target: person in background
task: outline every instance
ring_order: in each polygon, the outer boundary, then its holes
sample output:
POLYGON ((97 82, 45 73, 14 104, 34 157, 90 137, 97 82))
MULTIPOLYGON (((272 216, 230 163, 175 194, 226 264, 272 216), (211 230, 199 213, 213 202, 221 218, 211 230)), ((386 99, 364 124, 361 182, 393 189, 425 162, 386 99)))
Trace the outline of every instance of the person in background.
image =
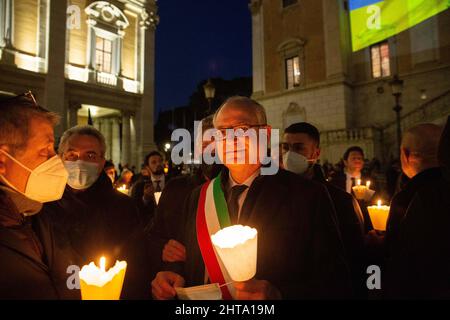
POLYGON ((133 172, 126 168, 124 168, 120 177, 117 181, 116 184, 117 187, 125 186, 126 189, 130 189, 133 175, 133 172))
POLYGON ((407 184, 406 191, 416 187, 416 191, 408 207, 400 224, 396 241, 391 246, 391 250, 386 270, 385 297, 389 299, 450 299, 450 260, 448 256, 450 249, 450 189, 450 117, 448 117, 446 126, 441 136, 438 151, 438 163, 441 174, 436 171, 434 152, 435 142, 440 130, 432 125, 424 125, 418 128, 414 128, 409 133, 402 148, 402 165, 408 175, 412 176, 411 182, 407 184), (425 145, 425 140, 430 143, 425 145))
POLYGON ((442 172, 439 166, 438 155, 438 146, 442 131, 442 127, 432 124, 427 123, 421 124, 409 129, 403 135, 400 153, 402 171, 409 179, 403 189, 394 196, 391 202, 389 216, 386 231, 386 244, 388 252, 391 246, 396 242, 402 221, 410 204, 416 193, 426 185, 431 185, 442 178, 442 172))
POLYGON ((55 267, 55 259, 59 257, 53 246, 54 240, 53 225, 41 211, 43 203, 57 200, 62 197, 68 176, 61 159, 54 152, 54 126, 59 122, 59 116, 38 105, 31 93, 28 93, 0 102, 0 300, 27 299, 48 299, 77 298, 67 288, 65 281, 66 271, 55 267))
POLYGON ((113 185, 115 185, 117 175, 116 177, 116 175, 117 173, 113 162, 109 161, 105 161, 104 170, 106 174, 110 179, 113 185))
POLYGON ((55 248, 63 252, 72 250, 72 256, 58 263, 65 268, 74 264, 80 266, 85 265, 92 261, 97 262, 101 256, 105 256, 109 266, 113 266, 116 260, 124 260, 128 263, 122 298, 129 299, 148 298, 148 289, 145 284, 146 280, 146 273, 147 253, 143 240, 145 231, 140 226, 137 208, 129 197, 114 189, 109 178, 104 170, 106 147, 104 137, 98 130, 91 126, 75 126, 65 132, 60 141, 58 151, 69 174, 66 188, 62 200, 46 204, 43 209, 54 226, 55 234, 55 248))
MULTIPOLYGON (((184 262, 186 258, 186 250, 182 242, 181 235, 183 226, 181 224, 184 219, 184 203, 194 189, 202 184, 206 181, 216 177, 222 169, 222 165, 216 164, 207 165, 203 161, 198 171, 193 175, 187 175, 171 179, 163 191, 158 205, 156 209, 155 219, 149 226, 149 244, 152 248, 152 255, 160 257, 159 264, 154 266, 153 277, 156 276, 156 272, 161 270, 162 264, 166 262, 184 262), (174 201, 174 195, 179 199, 174 201)), ((204 133, 209 129, 213 129, 213 116, 208 116, 201 121, 202 131, 204 133)), ((196 148, 203 150, 209 145, 209 141, 196 141, 196 148)))
POLYGON ((363 256, 364 242, 364 225, 363 216, 359 205, 355 198, 350 194, 341 189, 334 186, 327 182, 320 166, 317 162, 320 156, 320 134, 317 128, 310 124, 305 122, 291 124, 284 132, 282 143, 283 161, 283 165, 285 169, 323 184, 327 189, 335 206, 340 231, 351 269, 353 286, 355 290, 355 297, 363 298, 366 292, 365 285, 365 273, 363 268, 364 262, 363 256))

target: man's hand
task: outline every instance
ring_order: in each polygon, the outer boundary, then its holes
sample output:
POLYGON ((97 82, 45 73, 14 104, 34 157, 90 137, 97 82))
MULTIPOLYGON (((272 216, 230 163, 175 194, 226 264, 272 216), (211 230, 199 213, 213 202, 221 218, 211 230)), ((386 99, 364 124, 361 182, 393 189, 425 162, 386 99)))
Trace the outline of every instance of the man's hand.
POLYGON ((143 197, 145 201, 152 201, 154 198, 154 191, 153 184, 151 181, 144 184, 143 197))
POLYGON ((368 246, 380 246, 384 245, 385 241, 385 232, 373 230, 370 230, 365 237, 365 245, 368 246))
POLYGON ((271 285, 268 281, 264 280, 253 279, 243 282, 234 282, 234 286, 236 290, 236 300, 277 300, 281 299, 281 294, 278 289, 271 285))
POLYGON ((162 254, 162 260, 165 262, 184 262, 186 259, 186 251, 185 246, 178 242, 178 241, 171 239, 165 245, 162 254))
POLYGON ((152 295, 154 299, 161 300, 166 300, 173 299, 176 295, 175 287, 184 287, 185 282, 184 278, 177 274, 173 272, 168 271, 164 271, 158 273, 155 278, 152 282, 152 295))

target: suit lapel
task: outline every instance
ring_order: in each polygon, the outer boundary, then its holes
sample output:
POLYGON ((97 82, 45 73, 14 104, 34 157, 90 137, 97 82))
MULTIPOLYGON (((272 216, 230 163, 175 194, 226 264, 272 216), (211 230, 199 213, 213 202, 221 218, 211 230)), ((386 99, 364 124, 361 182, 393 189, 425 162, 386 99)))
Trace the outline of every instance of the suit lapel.
POLYGON ((254 207, 255 209, 256 202, 264 181, 264 176, 260 175, 260 176, 256 177, 249 189, 241 210, 239 221, 239 224, 243 225, 247 225, 250 218, 253 210, 254 207))

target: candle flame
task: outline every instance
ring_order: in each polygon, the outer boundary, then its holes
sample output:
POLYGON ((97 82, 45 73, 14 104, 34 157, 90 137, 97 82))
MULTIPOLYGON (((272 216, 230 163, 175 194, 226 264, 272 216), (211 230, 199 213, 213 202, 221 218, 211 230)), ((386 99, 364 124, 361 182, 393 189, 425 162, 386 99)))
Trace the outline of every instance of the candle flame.
POLYGON ((357 185, 360 186, 361 184, 361 179, 358 179, 357 181, 357 185))
POLYGON ((369 188, 371 184, 371 181, 367 181, 366 183, 366 187, 369 188))
POLYGON ((377 201, 377 206, 380 207, 381 207, 381 205, 382 201, 380 200, 377 201))
POLYGON ((100 259, 100 268, 102 272, 106 272, 105 271, 106 260, 104 256, 103 255, 100 259))

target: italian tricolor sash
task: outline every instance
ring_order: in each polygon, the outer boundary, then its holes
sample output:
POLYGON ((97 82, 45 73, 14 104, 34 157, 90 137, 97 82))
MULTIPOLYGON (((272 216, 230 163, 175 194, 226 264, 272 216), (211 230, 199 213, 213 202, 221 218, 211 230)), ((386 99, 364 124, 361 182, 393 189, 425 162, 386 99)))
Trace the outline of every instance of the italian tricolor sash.
POLYGON ((234 295, 234 288, 231 284, 223 285, 232 281, 232 280, 225 268, 212 243, 211 236, 221 229, 230 226, 230 220, 227 205, 224 194, 221 188, 220 175, 214 179, 205 183, 202 187, 198 204, 196 221, 197 237, 200 249, 211 283, 218 283, 221 287, 223 299, 228 300, 232 299, 234 295))

